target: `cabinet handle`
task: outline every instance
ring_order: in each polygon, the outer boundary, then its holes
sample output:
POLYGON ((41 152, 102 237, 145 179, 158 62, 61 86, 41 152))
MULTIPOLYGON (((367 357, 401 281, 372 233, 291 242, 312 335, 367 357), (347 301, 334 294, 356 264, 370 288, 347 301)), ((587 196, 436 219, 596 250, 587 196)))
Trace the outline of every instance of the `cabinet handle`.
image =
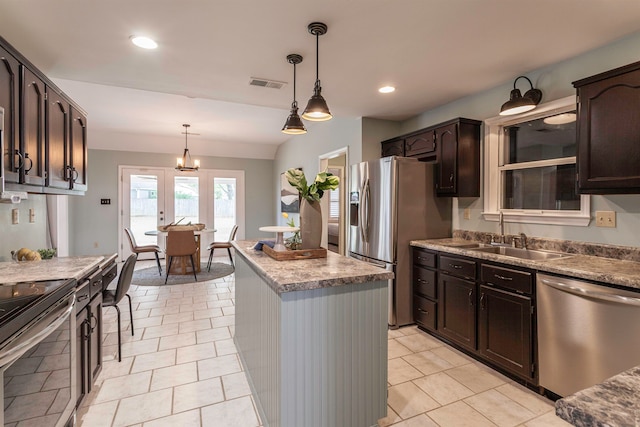
POLYGON ((82 295, 77 298, 77 302, 80 302, 88 298, 88 295, 82 295))
POLYGON ((423 261, 428 261, 428 259, 423 257, 418 256, 418 258, 417 256, 418 260, 423 261))
POLYGON ((73 182, 76 182, 77 178, 78 178, 79 174, 75 168, 71 168, 71 178, 73 182))
POLYGON ((485 308, 485 294, 483 293, 481 293, 480 302, 480 306, 483 311, 485 308))
POLYGON ((451 172, 449 180, 450 182, 451 183, 452 183, 454 178, 454 174, 452 173, 451 172))
POLYGON ((90 329, 91 329, 88 318, 83 321, 82 328, 82 339, 85 341, 89 339, 90 333, 90 329))
POLYGON ((494 278, 495 277, 501 280, 508 281, 512 281, 513 279, 512 277, 508 277, 499 275, 498 274, 494 274, 494 278))
POLYGON ((449 267, 456 269, 462 269, 463 267, 464 266, 453 264, 449 264, 449 267))
POLYGON ((14 153, 13 165, 14 165, 16 169, 18 169, 22 168, 24 164, 24 160, 23 156, 20 151, 16 149, 14 153), (18 158, 18 162, 16 166, 15 162, 15 156, 19 157, 18 158))
POLYGON ((25 168, 24 166, 25 174, 27 174, 32 169, 33 163, 32 159, 30 157, 29 159, 28 153, 25 153, 24 158, 25 168), (26 163, 27 159, 29 161, 29 165, 27 168, 26 163))
POLYGON ((91 322, 90 327, 91 333, 93 333, 98 325, 98 320, 92 312, 91 318, 91 322), (95 325, 92 324, 93 320, 95 320, 95 325))
POLYGON ((472 306, 473 306, 473 290, 471 289, 468 294, 469 298, 469 305, 472 306))
POLYGON ((429 312, 420 308, 416 309, 420 312, 425 314, 426 315, 430 314, 429 313, 429 312))

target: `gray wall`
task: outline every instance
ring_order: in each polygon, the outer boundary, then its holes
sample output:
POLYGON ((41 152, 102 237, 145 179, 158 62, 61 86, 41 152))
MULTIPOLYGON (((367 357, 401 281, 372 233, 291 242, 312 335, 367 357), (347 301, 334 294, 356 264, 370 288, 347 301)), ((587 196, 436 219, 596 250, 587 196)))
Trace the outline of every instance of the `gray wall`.
POLYGON ((7 261, 11 260, 10 250, 17 250, 24 247, 34 250, 47 248, 46 205, 46 196, 37 194, 29 194, 27 199, 18 204, 12 204, 0 203, 0 261, 7 261), (18 209, 19 213, 19 224, 12 224, 12 209, 18 209), (29 223, 29 208, 33 208, 35 212, 35 223, 29 223))
MULTIPOLYGON (((88 166, 89 176, 89 190, 84 197, 71 197, 69 203, 70 255, 89 255, 117 252, 118 234, 118 165, 171 167, 175 162, 175 155, 167 154, 98 150, 89 150, 88 166), (111 198, 111 205, 100 205, 101 198, 111 198)), ((259 237, 258 226, 275 223, 274 214, 276 207, 276 198, 272 187, 273 161, 269 160, 205 157, 199 157, 203 169, 245 170, 245 238, 259 237)))
MULTIPOLYGON (((640 32, 606 46, 569 59, 542 69, 525 73, 543 93, 542 103, 576 94, 571 83, 576 80, 638 61, 640 48, 640 32)), ((596 210, 612 210, 617 212, 617 228, 596 228, 593 220, 589 227, 519 224, 505 224, 505 232, 510 233, 524 232, 528 235, 571 240, 631 246, 640 246, 640 195, 617 195, 613 196, 591 196, 592 218, 596 210)), ((405 133, 439 123, 458 116, 481 120, 497 116, 501 105, 506 101, 513 86, 513 81, 509 81, 500 86, 487 91, 457 100, 451 103, 423 113, 413 119, 402 122, 401 133, 405 133)), ((453 226, 457 229, 496 232, 497 228, 496 222, 485 222, 481 215, 484 200, 480 198, 454 199, 453 226), (471 220, 463 220, 463 208, 471 208, 471 220)), ((470 79, 474 70, 470 70, 470 79)))

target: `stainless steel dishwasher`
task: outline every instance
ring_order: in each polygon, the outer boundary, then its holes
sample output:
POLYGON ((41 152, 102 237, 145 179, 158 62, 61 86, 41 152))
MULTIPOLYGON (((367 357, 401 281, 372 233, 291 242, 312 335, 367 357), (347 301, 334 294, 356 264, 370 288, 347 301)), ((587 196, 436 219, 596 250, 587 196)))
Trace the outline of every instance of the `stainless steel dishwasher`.
POLYGON ((542 274, 537 274, 537 309, 538 331, 539 385, 563 397, 596 384, 629 368, 640 365, 640 293, 618 289, 577 280, 542 274))

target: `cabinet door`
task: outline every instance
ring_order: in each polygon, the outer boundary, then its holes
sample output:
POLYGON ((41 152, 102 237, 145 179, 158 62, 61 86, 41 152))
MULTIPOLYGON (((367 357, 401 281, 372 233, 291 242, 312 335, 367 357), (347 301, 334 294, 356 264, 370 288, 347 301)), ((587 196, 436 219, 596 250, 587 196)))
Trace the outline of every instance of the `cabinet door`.
POLYGON ((4 157, 4 169, 2 172, 6 182, 15 183, 19 183, 19 169, 22 162, 22 158, 19 149, 19 95, 20 69, 18 61, 0 46, 0 105, 4 110, 4 151, 2 154, 4 157))
POLYGON ((428 130, 428 131, 415 135, 406 138, 405 143, 405 152, 407 157, 414 157, 418 156, 422 158, 426 158, 431 157, 435 158, 436 154, 437 143, 434 139, 434 134, 432 130, 428 130))
POLYGON ((532 303, 531 298, 482 285, 480 289, 479 344, 479 351, 484 357, 516 374, 528 379, 533 378, 532 351, 532 303))
POLYGON ((103 323, 102 314, 102 294, 100 293, 93 298, 89 306, 90 315, 89 322, 90 339, 89 340, 89 356, 88 371, 90 380, 89 383, 89 390, 90 390, 102 368, 102 327, 103 323))
POLYGON ((438 330, 442 336, 447 338, 469 349, 476 350, 476 302, 475 283, 444 274, 438 274, 438 330))
POLYGON ((87 187, 87 146, 86 117, 74 108, 70 106, 71 119, 69 139, 70 153, 71 162, 70 166, 71 180, 71 188, 75 190, 86 191, 87 187))
POLYGON ((46 131, 46 159, 47 181, 46 185, 50 187, 64 189, 71 189, 71 184, 69 178, 68 127, 69 125, 69 104, 58 94, 54 91, 47 88, 46 131))
POLYGON ((578 108, 578 178, 579 192, 591 194, 626 193, 640 193, 640 166, 638 162, 640 155, 639 137, 640 133, 640 123, 637 119, 640 109, 640 70, 635 70, 630 72, 597 81, 578 88, 579 101, 578 108))
POLYGON ((23 91, 22 114, 22 143, 24 159, 24 183, 34 185, 44 185, 45 178, 44 163, 45 145, 44 141, 45 121, 45 84, 27 68, 23 67, 23 91))
POLYGON ((76 407, 78 407, 82 401, 85 395, 89 393, 88 359, 89 350, 88 346, 89 338, 88 310, 84 308, 78 312, 76 319, 76 373, 77 395, 77 400, 76 407))
POLYGON ((396 156, 405 156, 405 152, 404 139, 399 139, 397 140, 384 141, 380 144, 382 145, 381 157, 396 156))
POLYGON ((449 125, 438 128, 435 131, 436 144, 438 145, 438 160, 436 182, 437 195, 454 195, 457 190, 457 161, 458 151, 457 124, 454 123, 449 125))

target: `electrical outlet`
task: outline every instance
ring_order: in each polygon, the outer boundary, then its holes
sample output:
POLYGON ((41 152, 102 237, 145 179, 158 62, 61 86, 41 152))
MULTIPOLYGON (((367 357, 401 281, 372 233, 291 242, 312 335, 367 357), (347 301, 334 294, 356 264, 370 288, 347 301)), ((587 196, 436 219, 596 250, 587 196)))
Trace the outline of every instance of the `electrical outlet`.
POLYGON ((463 218, 466 220, 470 220, 470 208, 466 208, 464 209, 463 218))
POLYGON ((97 242, 98 241, 94 242, 94 248, 98 248, 99 247, 99 243, 97 242))
POLYGON ((29 222, 31 223, 35 223, 35 210, 32 208, 30 208, 29 211, 29 222))
POLYGON ((596 227, 605 227, 616 228, 616 211, 596 211, 596 227))
POLYGON ((19 224, 19 209, 15 208, 17 209, 12 209, 12 224, 19 224))

